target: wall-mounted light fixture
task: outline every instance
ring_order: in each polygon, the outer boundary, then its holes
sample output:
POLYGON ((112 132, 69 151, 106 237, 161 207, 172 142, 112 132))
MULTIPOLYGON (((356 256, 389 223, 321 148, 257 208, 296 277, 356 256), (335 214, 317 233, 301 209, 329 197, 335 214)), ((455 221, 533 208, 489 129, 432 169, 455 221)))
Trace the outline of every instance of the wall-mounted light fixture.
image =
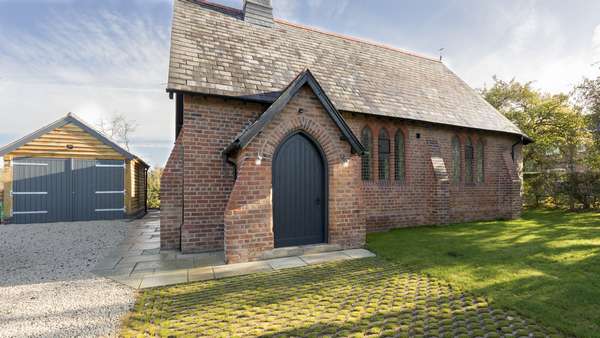
POLYGON ((256 165, 258 166, 261 165, 262 161, 262 156, 259 154, 256 159, 255 164, 256 165))
POLYGON ((66 147, 67 149, 71 150, 75 147, 71 144, 67 144, 66 147))
POLYGON ((343 167, 345 167, 345 168, 349 166, 349 159, 344 153, 341 157, 341 162, 343 167))
POLYGON ((303 114, 304 113, 304 109, 303 108, 299 108, 298 111, 299 114, 303 114))

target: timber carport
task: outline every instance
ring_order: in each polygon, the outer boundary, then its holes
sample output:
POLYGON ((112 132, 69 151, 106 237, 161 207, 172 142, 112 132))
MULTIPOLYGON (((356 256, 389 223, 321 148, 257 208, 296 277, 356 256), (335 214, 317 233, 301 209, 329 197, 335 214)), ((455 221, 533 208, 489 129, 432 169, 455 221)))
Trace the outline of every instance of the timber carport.
POLYGON ((146 185, 148 165, 138 157, 130 153, 84 122, 70 112, 64 117, 0 149, 0 156, 4 156, 4 212, 5 222, 22 223, 33 223, 116 219, 139 216, 146 212, 146 185))

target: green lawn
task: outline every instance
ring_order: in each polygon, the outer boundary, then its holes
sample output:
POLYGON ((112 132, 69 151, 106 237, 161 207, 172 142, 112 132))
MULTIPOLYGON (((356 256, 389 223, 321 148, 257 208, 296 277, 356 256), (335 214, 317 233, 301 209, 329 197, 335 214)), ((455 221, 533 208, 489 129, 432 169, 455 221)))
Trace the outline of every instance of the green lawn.
POLYGON ((382 257, 413 269, 445 280, 462 289, 485 297, 494 305, 514 310, 547 325, 560 329, 566 333, 584 337, 600 337, 600 213, 568 213, 556 211, 528 211, 519 220, 466 223, 440 227, 427 227, 396 230, 368 235, 368 247, 382 257))

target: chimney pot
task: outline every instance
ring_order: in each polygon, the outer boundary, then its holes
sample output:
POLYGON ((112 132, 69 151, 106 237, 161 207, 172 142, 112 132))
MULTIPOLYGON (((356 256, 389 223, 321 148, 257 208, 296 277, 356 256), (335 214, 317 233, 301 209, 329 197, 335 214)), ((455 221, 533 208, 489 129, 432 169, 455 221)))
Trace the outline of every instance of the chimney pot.
POLYGON ((243 9, 244 13, 244 20, 250 23, 266 27, 273 27, 274 23, 273 18, 273 10, 271 0, 245 0, 243 9))

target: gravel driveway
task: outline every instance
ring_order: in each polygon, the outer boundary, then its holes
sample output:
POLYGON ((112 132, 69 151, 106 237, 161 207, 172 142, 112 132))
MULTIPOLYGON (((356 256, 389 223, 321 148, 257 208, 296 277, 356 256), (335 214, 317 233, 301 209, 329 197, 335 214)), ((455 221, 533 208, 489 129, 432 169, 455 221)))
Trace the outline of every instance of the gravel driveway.
POLYGON ((121 242, 126 236, 129 223, 120 221, 83 222, 17 225, 0 225, 0 337, 42 336, 46 337, 101 336, 115 336, 118 331, 121 317, 130 309, 134 301, 134 290, 108 279, 98 277, 90 272, 101 258, 121 242))

